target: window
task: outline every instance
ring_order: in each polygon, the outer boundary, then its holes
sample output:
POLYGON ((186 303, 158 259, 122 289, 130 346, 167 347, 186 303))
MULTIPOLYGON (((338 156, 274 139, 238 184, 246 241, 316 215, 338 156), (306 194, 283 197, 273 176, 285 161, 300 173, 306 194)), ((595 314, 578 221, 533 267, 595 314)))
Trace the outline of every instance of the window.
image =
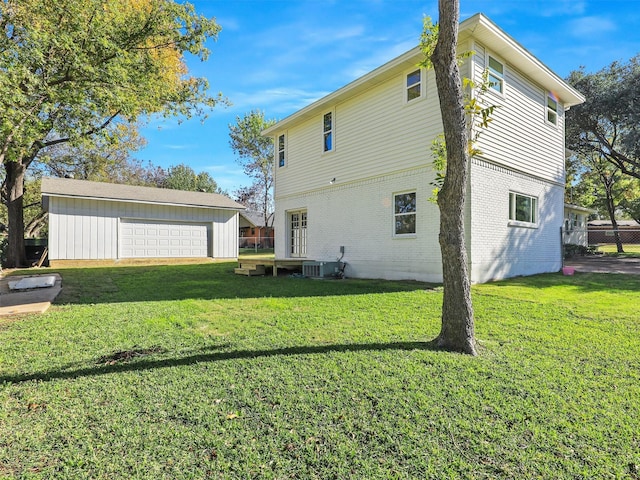
POLYGON ((333 116, 332 112, 329 112, 324 115, 323 120, 323 152, 329 152, 333 150, 333 116))
POLYGON ((289 213, 289 230, 290 234, 289 239, 289 252, 292 257, 302 257, 306 256, 307 248, 307 211, 296 211, 289 213))
POLYGON ((403 193, 394 195, 394 231, 395 235, 411 235, 416 233, 416 192, 411 192, 409 193, 403 193))
POLYGON ((546 103, 547 107, 547 121, 553 125, 557 125, 557 117, 558 107, 557 98, 553 92, 548 92, 547 97, 546 103))
POLYGON ((500 93, 504 93, 504 68, 503 64, 494 58, 489 55, 488 60, 489 69, 488 79, 490 83, 490 88, 500 93))
POLYGON ((285 166, 285 135, 283 134, 278 137, 278 163, 279 167, 281 167, 285 166))
POLYGON ((422 73, 420 69, 418 69, 406 75, 406 101, 409 102, 413 100, 421 97, 422 89, 421 85, 422 81, 422 73))
POLYGON ((537 198, 531 196, 510 192, 509 195, 509 220, 519 222, 533 224, 537 224, 537 198))

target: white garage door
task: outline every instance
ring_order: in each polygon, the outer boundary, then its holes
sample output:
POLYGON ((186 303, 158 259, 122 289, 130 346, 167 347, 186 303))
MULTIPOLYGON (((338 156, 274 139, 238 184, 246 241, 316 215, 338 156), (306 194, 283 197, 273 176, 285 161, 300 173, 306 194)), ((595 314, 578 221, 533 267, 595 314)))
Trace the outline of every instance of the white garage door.
POLYGON ((121 224, 120 247, 120 257, 125 258, 189 257, 208 257, 207 225, 202 224, 158 222, 145 221, 123 220, 121 224))

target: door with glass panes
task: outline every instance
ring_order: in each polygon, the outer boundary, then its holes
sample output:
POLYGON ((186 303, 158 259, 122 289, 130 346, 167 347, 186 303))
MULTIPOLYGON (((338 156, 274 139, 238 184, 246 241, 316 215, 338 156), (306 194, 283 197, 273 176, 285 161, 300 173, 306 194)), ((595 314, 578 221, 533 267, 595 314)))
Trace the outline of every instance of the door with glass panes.
POLYGON ((307 213, 305 209, 300 211, 289 212, 289 253, 291 257, 306 257, 307 251, 307 213))

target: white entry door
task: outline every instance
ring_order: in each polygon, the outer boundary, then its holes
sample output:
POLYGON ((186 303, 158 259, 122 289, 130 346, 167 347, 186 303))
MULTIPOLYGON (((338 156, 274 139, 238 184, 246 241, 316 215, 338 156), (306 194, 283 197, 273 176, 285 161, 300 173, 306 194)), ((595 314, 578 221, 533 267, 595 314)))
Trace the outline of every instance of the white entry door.
POLYGON ((208 245, 207 226, 203 224, 134 220, 121 220, 119 257, 124 258, 207 257, 209 250, 208 245))
POLYGON ((306 257, 307 251, 307 211, 297 211, 295 212, 289 212, 289 253, 291 257, 306 257))

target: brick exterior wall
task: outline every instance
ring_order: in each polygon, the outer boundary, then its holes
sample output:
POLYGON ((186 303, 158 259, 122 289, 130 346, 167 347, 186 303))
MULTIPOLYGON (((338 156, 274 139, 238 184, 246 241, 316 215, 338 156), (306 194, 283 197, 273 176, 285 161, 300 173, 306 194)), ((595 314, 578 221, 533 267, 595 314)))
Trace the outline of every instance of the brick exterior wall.
POLYGON ((564 186, 506 169, 481 160, 473 160, 471 168, 471 193, 470 197, 471 219, 470 223, 471 233, 470 259, 473 282, 481 282, 510 277, 558 271, 561 267, 561 236, 560 231, 564 217, 563 204, 564 186), (514 192, 538 198, 538 223, 532 228, 524 227, 509 221, 509 192, 514 192))

